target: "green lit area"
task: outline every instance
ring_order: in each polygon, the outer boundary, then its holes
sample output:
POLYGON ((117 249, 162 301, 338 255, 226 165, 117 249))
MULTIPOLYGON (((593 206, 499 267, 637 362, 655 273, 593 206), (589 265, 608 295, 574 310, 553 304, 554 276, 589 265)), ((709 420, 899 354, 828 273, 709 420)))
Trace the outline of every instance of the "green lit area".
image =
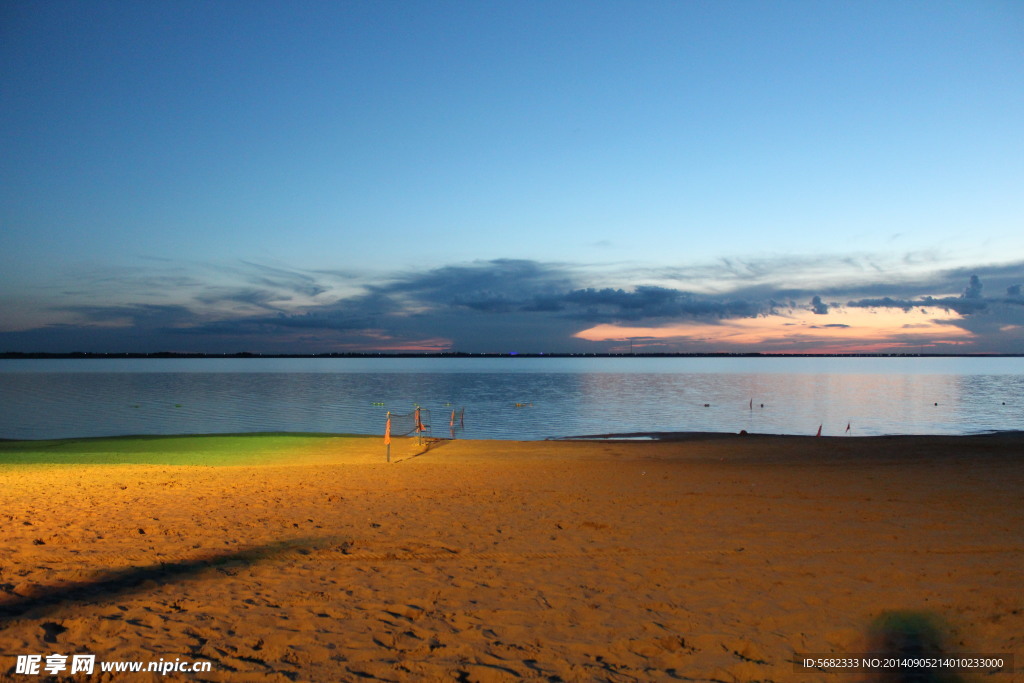
POLYGON ((271 464, 285 461, 299 451, 316 451, 328 447, 334 451, 345 450, 346 446, 364 447, 370 439, 380 442, 378 437, 316 433, 291 433, 273 432, 266 433, 164 436, 134 436, 48 440, 0 441, 0 465, 89 464, 103 465, 126 464, 186 466, 218 466, 271 464))

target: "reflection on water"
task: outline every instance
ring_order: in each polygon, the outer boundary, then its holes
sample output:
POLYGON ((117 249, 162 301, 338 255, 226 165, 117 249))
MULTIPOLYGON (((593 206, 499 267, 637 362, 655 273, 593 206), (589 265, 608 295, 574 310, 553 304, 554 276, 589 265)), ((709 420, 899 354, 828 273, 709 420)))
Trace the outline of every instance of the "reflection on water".
POLYGON ((0 438, 48 438, 126 434, 214 433, 256 431, 383 433, 385 411, 408 413, 418 404, 432 410, 436 434, 446 434, 447 414, 453 406, 466 406, 465 438, 539 439, 554 436, 643 431, 706 431, 813 434, 821 424, 825 435, 843 435, 849 423, 853 435, 933 433, 950 434, 1024 428, 1024 376, 1020 359, 721 359, 622 359, 425 359, 350 360, 300 359, 197 361, 44 361, 32 367, 32 361, 0 361, 0 438))

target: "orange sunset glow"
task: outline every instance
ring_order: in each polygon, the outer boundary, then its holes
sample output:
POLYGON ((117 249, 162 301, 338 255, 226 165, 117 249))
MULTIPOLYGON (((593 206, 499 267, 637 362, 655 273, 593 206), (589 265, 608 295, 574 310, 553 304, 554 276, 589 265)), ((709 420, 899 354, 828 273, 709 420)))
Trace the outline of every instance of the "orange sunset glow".
POLYGON ((698 321, 676 323, 662 326, 631 326, 612 324, 600 324, 578 332, 575 337, 591 341, 633 341, 636 348, 647 346, 714 342, 724 347, 749 347, 749 351, 798 351, 802 353, 861 353, 924 349, 961 344, 972 338, 971 332, 948 323, 962 317, 951 311, 930 311, 926 313, 918 309, 907 312, 896 309, 833 309, 824 314, 767 315, 754 318, 729 319, 714 323, 698 321))

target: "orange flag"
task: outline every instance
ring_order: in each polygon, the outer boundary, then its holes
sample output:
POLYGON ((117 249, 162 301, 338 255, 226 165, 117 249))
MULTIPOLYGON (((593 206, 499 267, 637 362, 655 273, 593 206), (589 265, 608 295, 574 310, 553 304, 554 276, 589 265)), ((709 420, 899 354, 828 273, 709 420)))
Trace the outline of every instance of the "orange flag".
POLYGON ((387 417, 384 436, 384 443, 389 446, 391 442, 391 421, 390 412, 388 412, 387 417))

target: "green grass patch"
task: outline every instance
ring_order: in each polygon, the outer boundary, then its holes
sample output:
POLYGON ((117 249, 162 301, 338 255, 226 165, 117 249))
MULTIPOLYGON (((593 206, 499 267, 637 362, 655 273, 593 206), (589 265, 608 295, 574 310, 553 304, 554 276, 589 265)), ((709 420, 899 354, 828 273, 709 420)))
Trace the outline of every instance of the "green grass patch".
POLYGON ((124 436, 120 437, 17 441, 0 441, 0 465, 83 464, 129 464, 214 466, 263 464, 282 461, 291 452, 320 443, 327 439, 349 439, 380 438, 355 435, 304 433, 251 433, 245 434, 184 435, 178 436, 124 436))

